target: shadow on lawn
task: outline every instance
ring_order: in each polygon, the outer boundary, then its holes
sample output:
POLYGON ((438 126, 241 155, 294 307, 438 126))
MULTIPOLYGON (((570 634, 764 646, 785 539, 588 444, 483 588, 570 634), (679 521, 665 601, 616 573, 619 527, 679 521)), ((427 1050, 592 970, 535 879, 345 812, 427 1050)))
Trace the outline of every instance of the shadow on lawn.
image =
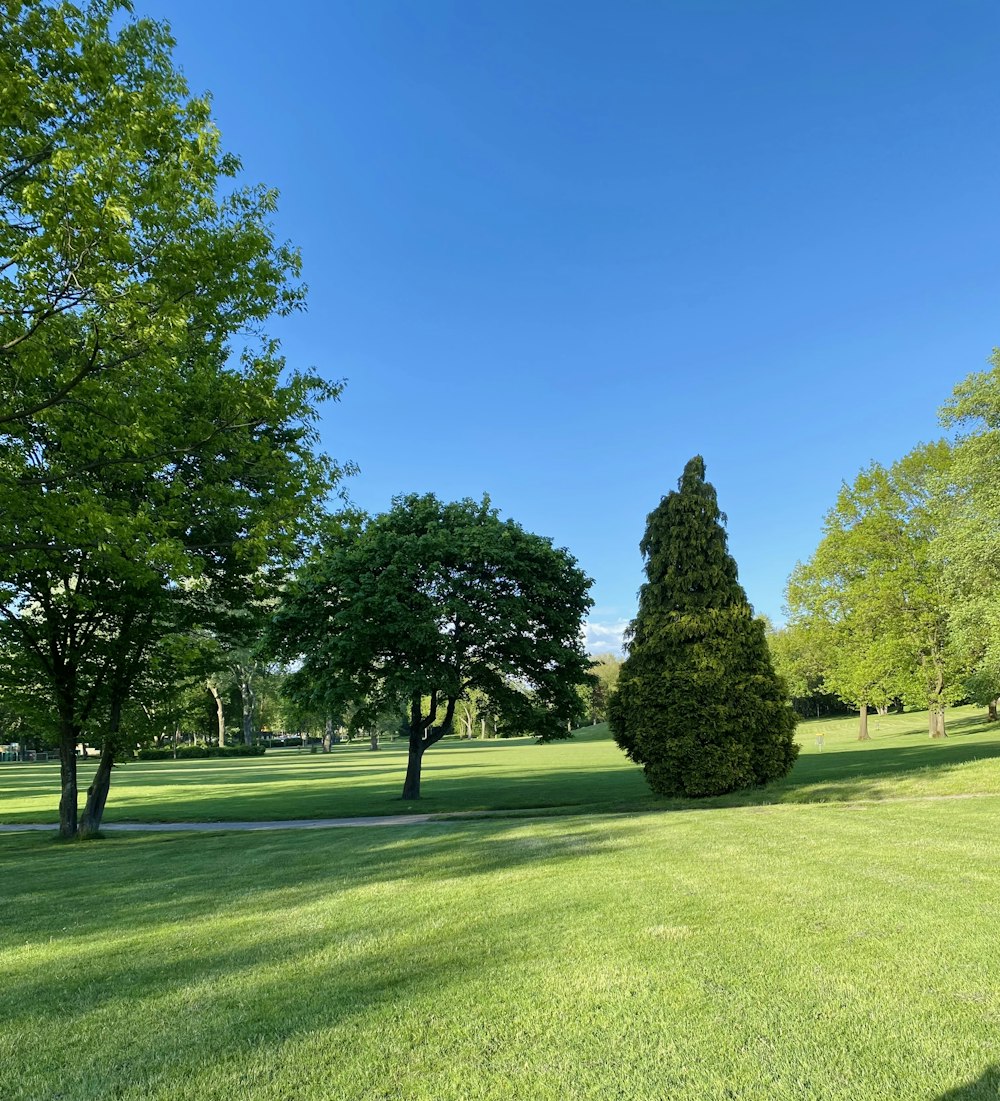
POLYGON ((37 926, 43 939, 91 935, 111 929, 199 919, 217 912, 220 896, 230 909, 261 905, 272 893, 282 907, 297 908, 339 892, 391 882, 399 890, 417 874, 438 881, 472 877, 580 857, 622 845, 630 830, 617 823, 613 837, 597 822, 561 825, 539 840, 522 821, 487 820, 464 823, 452 821, 407 827, 325 831, 182 834, 110 834, 101 841, 84 845, 61 846, 44 835, 13 834, 0 845, 0 878, 5 925, 22 908, 18 927, 31 934, 37 926), (69 920, 48 917, 62 909, 69 920))
MULTIPOLYGON (((165 785, 154 793, 139 791, 146 778, 136 775, 136 789, 130 782, 131 765, 115 776, 106 818, 108 824, 136 819, 153 822, 258 820, 476 811, 549 811, 553 814, 663 811, 794 803, 824 803, 891 798, 894 783, 924 774, 928 782, 944 776, 948 771, 975 760, 1000 758, 1000 731, 974 716, 952 722, 950 738, 938 742, 916 733, 892 744, 851 742, 801 756, 788 778, 766 787, 703 800, 659 799, 650 793, 641 770, 621 756, 613 767, 574 767, 574 742, 562 743, 560 754, 539 757, 537 769, 502 770, 503 741, 462 742, 433 749, 425 761, 421 801, 405 804, 400 797, 406 760, 402 752, 372 753, 360 746, 342 747, 339 757, 303 757, 271 769, 257 763, 227 772, 187 763, 183 775, 170 775, 170 764, 159 765, 165 785), (467 769, 469 748, 499 751, 479 768, 467 769)), ((38 814, 4 814, 0 807, 0 821, 37 821, 38 814)))
MULTIPOLYGON (((555 867, 629 842, 619 823, 613 837, 594 823, 542 835, 510 824, 479 823, 459 829, 429 826, 404 831, 243 837, 233 835, 116 837, 90 849, 58 847, 36 838, 0 845, 0 883, 5 884, 4 923, 30 951, 7 958, 4 987, 8 1035, 17 1038, 10 1051, 27 1053, 41 1035, 68 1096, 86 1096, 86 1085, 121 1059, 133 1090, 165 1095, 185 1075, 207 1073, 215 1065, 252 1056, 262 1044, 273 1049, 397 1005, 418 1016, 425 996, 437 1003, 451 983, 509 966, 513 950, 497 951, 494 930, 503 917, 505 887, 492 885, 493 906, 476 905, 482 887, 461 882, 470 877, 555 867), (128 1036, 119 1045, 76 1044, 79 1028, 128 1036), (442 925, 438 890, 455 891, 455 908, 442 925)), ((540 899, 534 911, 521 896, 514 908, 527 933, 552 921, 540 899)), ((34 1069, 26 1053, 21 1065, 5 1068, 28 1079, 34 1069)))
POLYGON ((995 1065, 986 1069, 978 1079, 967 1084, 956 1087, 940 1095, 934 1101, 996 1101, 1000 1096, 1000 1066, 995 1065))
POLYGON ((1000 741, 979 739, 971 736, 983 732, 982 723, 976 719, 954 723, 953 732, 945 741, 926 739, 919 743, 884 747, 874 744, 854 744, 800 757, 788 778, 758 792, 758 802, 809 802, 846 801, 884 796, 884 785, 924 771, 931 777, 975 760, 1000 758, 1000 741))

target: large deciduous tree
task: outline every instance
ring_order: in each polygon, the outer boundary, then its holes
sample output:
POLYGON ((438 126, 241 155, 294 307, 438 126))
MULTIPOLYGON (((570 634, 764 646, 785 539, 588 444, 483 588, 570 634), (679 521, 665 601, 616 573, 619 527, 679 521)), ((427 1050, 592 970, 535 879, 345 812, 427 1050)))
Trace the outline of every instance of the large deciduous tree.
POLYGON ((192 98, 171 59, 171 37, 162 24, 118 18, 127 4, 97 0, 82 8, 47 0, 3 3, 0 42, 0 500, 0 650, 15 654, 13 693, 42 692, 54 714, 61 757, 60 832, 65 838, 98 830, 116 757, 131 740, 121 726, 125 703, 158 639, 188 628, 216 605, 238 606, 253 597, 267 569, 293 559, 338 468, 314 453, 316 405, 340 390, 311 373, 290 373, 262 326, 270 315, 291 311, 302 302, 297 253, 277 240, 269 223, 276 197, 264 188, 225 189, 240 167, 221 147, 205 98, 192 98), (79 822, 75 746, 84 737, 103 746, 99 768, 79 822))
POLYGON ((665 496, 649 516, 641 545, 647 578, 640 591, 639 610, 629 630, 629 647, 608 717, 614 738, 630 758, 642 765, 652 790, 667 796, 708 796, 766 783, 787 774, 799 751, 793 740, 796 717, 786 699, 784 685, 772 669, 763 622, 756 617, 738 580, 736 563, 730 555, 714 488, 706 480, 703 458, 697 456, 686 465, 677 490, 665 496))
POLYGON ((957 386, 941 417, 946 426, 959 428, 948 479, 949 523, 943 525, 932 551, 942 571, 949 600, 951 645, 966 667, 965 689, 972 701, 988 706, 991 720, 997 717, 997 699, 1000 695, 1000 533, 996 522, 1000 514, 1000 348, 992 351, 989 371, 974 373, 957 386))
POLYGON ((442 503, 432 495, 398 497, 389 512, 367 519, 344 520, 327 538, 321 550, 288 587, 274 622, 272 640, 283 659, 302 663, 289 679, 293 692, 322 712, 340 717, 353 707, 353 720, 361 726, 372 725, 380 713, 402 702, 407 709, 409 749, 403 799, 418 799, 423 754, 452 730, 458 701, 471 697, 499 719, 501 733, 534 733, 542 740, 563 738, 582 709, 577 686, 586 681, 589 660, 582 648, 581 623, 591 604, 588 580, 567 551, 499 516, 488 500, 442 503))
POLYGON ((794 622, 825 637, 825 683, 860 714, 859 738, 867 738, 867 706, 885 706, 898 696, 928 709, 930 735, 944 736, 944 708, 962 694, 960 670, 949 642, 950 605, 941 562, 933 547, 941 531, 946 528, 951 502, 941 491, 947 480, 951 459, 950 445, 941 441, 917 448, 887 469, 876 463, 860 473, 852 484, 843 488, 826 519, 824 536, 811 561, 798 566, 790 579, 788 599, 794 622))

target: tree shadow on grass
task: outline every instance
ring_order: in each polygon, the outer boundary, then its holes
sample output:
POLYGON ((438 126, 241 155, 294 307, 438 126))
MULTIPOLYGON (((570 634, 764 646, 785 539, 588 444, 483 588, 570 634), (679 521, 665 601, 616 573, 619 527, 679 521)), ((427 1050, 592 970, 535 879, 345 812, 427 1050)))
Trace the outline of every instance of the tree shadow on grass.
MULTIPOLYGON (((574 767, 574 742, 564 743, 565 753, 540 759, 536 772, 520 757, 517 771, 502 768, 504 742, 460 743, 433 750, 424 764, 423 798, 413 803, 400 800, 405 760, 401 752, 380 756, 360 747, 346 747, 340 759, 302 757, 289 772, 286 762, 271 770, 265 764, 227 771, 184 763, 190 774, 172 776, 163 768, 163 785, 138 783, 132 788, 126 768, 113 784, 106 821, 193 822, 256 821, 424 813, 450 814, 465 811, 579 813, 667 811, 791 803, 816 803, 879 800, 902 794, 948 793, 947 772, 973 761, 1000 758, 998 729, 973 716, 952 722, 950 738, 940 741, 908 735, 903 745, 895 737, 892 744, 851 742, 801 756, 788 777, 767 787, 701 800, 662 799, 651 794, 640 769, 623 758, 615 767, 574 767), (468 769, 468 748, 499 751, 479 768, 468 769), (917 779, 907 790, 902 781, 917 779)), ((0 819, 8 822, 38 820, 37 812, 5 813, 0 806, 0 819)))
POLYGON ((987 1068, 979 1078, 972 1082, 958 1086, 938 1096, 934 1101, 998 1101, 1000 1097, 1000 1066, 995 1065, 987 1068))
MULTIPOLYGON (((21 1096, 108 1097, 109 1076, 137 1091, 163 1096, 188 1074, 209 1073, 219 1063, 239 1064, 263 1047, 268 1051, 394 1006, 411 1008, 482 971, 513 965, 513 949, 496 950, 494 909, 475 905, 477 877, 544 868, 546 877, 565 863, 629 843, 629 830, 618 823, 613 836, 595 822, 541 835, 510 823, 474 823, 461 827, 427 826, 406 830, 284 835, 120 836, 91 848, 55 846, 37 837, 0 842, 2 922, 26 951, 9 952, 4 962, 5 1025, 15 1057, 3 1070, 22 1079, 21 1096), (456 882, 456 907, 442 924, 439 893, 456 882), (37 1058, 38 1043, 44 1038, 44 1058, 37 1058)), ((530 900, 517 902, 518 919, 542 928, 552 917, 530 900)))
POLYGON ((944 741, 927 741, 922 744, 887 747, 853 747, 800 757, 788 778, 760 791, 763 802, 811 802, 844 801, 886 797, 886 786, 921 772, 931 779, 972 761, 1000 758, 1000 742, 957 736, 944 741))
POLYGON ((613 837, 597 822, 562 827, 539 840, 521 821, 487 820, 461 823, 453 821, 395 828, 318 831, 181 834, 111 834, 100 842, 69 846, 56 844, 42 835, 16 834, 0 839, 0 915, 4 924, 44 938, 85 937, 112 929, 197 920, 218 911, 220 897, 228 907, 266 903, 273 897, 284 906, 300 907, 335 893, 406 881, 417 875, 439 881, 504 872, 541 863, 554 863, 622 846, 630 834, 617 824, 613 837), (61 911, 70 914, 70 924, 57 916, 61 911))

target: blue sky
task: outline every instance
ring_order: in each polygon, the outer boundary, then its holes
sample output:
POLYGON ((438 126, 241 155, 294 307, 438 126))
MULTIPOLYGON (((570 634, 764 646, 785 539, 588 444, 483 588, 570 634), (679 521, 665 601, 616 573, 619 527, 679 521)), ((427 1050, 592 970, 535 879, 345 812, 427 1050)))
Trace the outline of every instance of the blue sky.
POLYGON ((889 462, 938 432, 935 412, 959 379, 980 368, 999 338, 1000 8, 994 1, 818 4, 761 0, 644 3, 441 0, 264 3, 142 0, 137 10, 170 21, 178 41, 176 56, 195 92, 211 90, 225 146, 243 157, 247 177, 280 189, 279 232, 302 247, 310 310, 279 329, 288 360, 350 381, 342 402, 324 415, 324 446, 362 469, 348 488, 358 505, 379 512, 397 492, 432 491, 447 499, 488 493, 504 514, 568 547, 595 581, 594 646, 634 614, 644 519, 698 452, 729 519, 730 546, 754 607, 780 620, 785 580, 796 561, 811 554, 840 484, 872 460, 889 462))

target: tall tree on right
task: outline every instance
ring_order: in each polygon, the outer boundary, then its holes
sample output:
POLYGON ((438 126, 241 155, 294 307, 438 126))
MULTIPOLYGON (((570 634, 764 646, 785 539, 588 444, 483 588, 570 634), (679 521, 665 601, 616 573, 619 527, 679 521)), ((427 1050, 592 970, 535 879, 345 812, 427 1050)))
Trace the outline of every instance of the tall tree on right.
POLYGON ((737 577, 737 566, 730 554, 714 487, 706 481, 704 460, 698 455, 687 463, 678 490, 667 495, 650 515, 640 548, 646 560, 647 581, 640 590, 638 613, 629 630, 629 649, 609 711, 610 726, 616 741, 631 759, 642 765, 652 790, 664 796, 710 796, 767 783, 788 773, 799 751, 793 739, 796 716, 787 702, 784 684, 773 670, 762 621, 756 618, 737 577))

